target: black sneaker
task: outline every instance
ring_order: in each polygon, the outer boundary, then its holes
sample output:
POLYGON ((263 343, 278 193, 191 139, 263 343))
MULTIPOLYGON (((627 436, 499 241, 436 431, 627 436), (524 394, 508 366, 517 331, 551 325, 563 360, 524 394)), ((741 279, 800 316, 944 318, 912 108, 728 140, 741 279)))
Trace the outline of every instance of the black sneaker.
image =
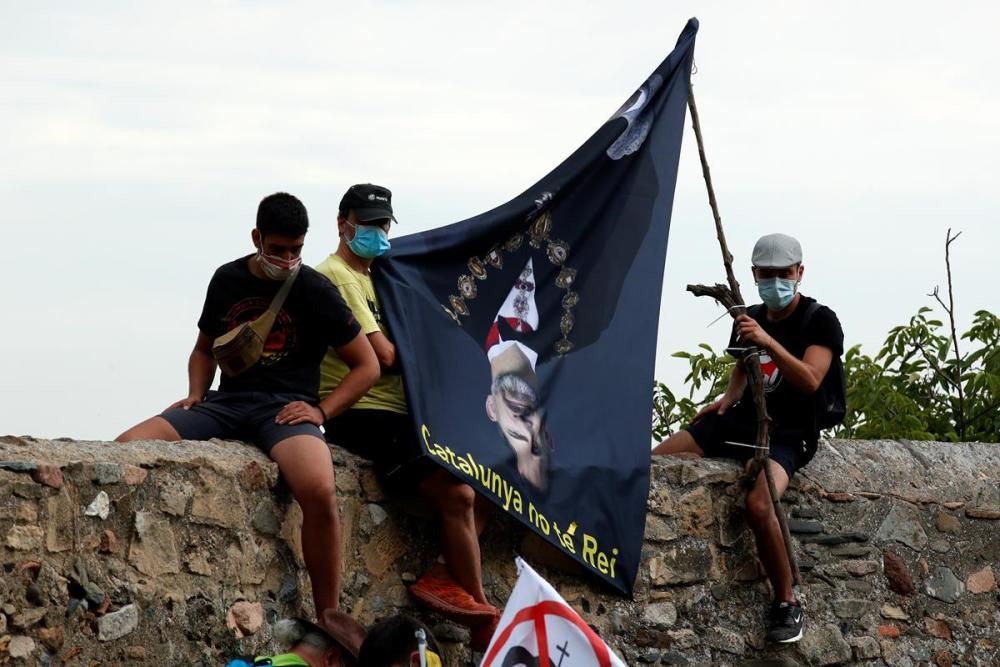
POLYGON ((788 643, 796 642, 802 639, 804 623, 804 613, 801 605, 797 602, 780 601, 773 604, 770 614, 768 634, 769 640, 773 642, 788 643))

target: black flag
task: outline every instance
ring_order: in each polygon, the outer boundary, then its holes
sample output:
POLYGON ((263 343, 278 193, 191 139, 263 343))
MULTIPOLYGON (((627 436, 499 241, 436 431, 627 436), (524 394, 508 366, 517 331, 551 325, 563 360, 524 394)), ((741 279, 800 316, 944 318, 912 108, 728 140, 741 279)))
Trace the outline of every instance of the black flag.
POLYGON ((375 283, 402 366, 408 402, 423 452, 553 544, 623 592, 631 592, 640 559, 649 483, 653 375, 661 286, 698 20, 691 18, 670 55, 612 117, 585 144, 534 186, 504 205, 470 219, 394 241, 392 252, 375 264, 375 283))

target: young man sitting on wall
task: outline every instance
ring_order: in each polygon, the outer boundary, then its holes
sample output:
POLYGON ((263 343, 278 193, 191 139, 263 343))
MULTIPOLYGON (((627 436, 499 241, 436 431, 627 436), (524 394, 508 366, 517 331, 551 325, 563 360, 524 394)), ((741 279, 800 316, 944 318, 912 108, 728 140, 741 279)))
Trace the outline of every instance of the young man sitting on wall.
MULTIPOLYGON (((738 354, 741 348, 752 346, 758 348, 768 414, 772 420, 768 465, 779 497, 783 494, 795 472, 808 463, 815 454, 826 398, 842 389, 830 386, 832 380, 843 382, 839 358, 843 351, 843 332, 835 312, 797 291, 804 273, 801 245, 793 237, 772 233, 759 239, 752 252, 752 271, 764 306, 753 307, 735 320, 729 350, 738 354), (835 364, 838 372, 830 373, 835 364)), ((693 453, 700 456, 722 456, 749 462, 753 455, 757 422, 755 408, 747 390, 747 379, 742 360, 738 358, 723 396, 697 414, 692 423, 654 448, 654 454, 693 453)), ((746 518, 754 533, 760 558, 772 586, 774 598, 769 621, 768 637, 775 642, 797 642, 803 635, 804 613, 793 592, 793 578, 782 535, 762 469, 746 497, 746 518)))
POLYGON ((160 414, 136 425, 117 437, 117 441, 239 439, 252 442, 274 460, 303 512, 302 549, 311 580, 316 614, 322 620, 324 610, 338 609, 341 577, 340 526, 333 465, 320 425, 351 407, 379 378, 378 358, 350 310, 328 280, 309 267, 302 266, 300 257, 309 222, 306 209, 298 199, 287 193, 276 193, 261 200, 251 237, 257 252, 220 266, 210 281, 198 326, 199 333, 188 363, 189 394, 160 414), (217 367, 212 344, 227 333, 258 318, 280 300, 277 296, 288 279, 292 280, 255 362, 237 374, 222 372, 218 391, 210 391, 217 367), (318 395, 320 361, 332 346, 347 368, 336 387, 328 387, 321 402, 318 395))
MULTIPOLYGON (((486 648, 499 620, 499 610, 488 603, 482 583, 479 537, 485 524, 489 506, 469 486, 441 468, 414 470, 408 464, 421 451, 407 407, 402 380, 396 361, 396 349, 388 334, 369 272, 372 262, 390 248, 388 235, 393 218, 390 190, 377 185, 361 184, 350 187, 340 202, 338 220, 339 248, 316 268, 337 287, 371 342, 383 371, 380 381, 350 409, 333 416, 325 423, 326 439, 374 462, 381 476, 412 481, 431 503, 440 519, 441 541, 444 563, 439 563, 410 587, 411 594, 430 608, 472 628, 472 646, 480 651, 486 648)), ((322 364, 320 396, 336 389, 348 368, 337 350, 331 350, 322 364)))

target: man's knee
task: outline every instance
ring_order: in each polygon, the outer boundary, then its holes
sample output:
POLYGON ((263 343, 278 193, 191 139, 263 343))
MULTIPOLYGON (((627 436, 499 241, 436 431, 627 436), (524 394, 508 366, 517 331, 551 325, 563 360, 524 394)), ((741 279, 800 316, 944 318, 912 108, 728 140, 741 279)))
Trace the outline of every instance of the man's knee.
POLYGON ((446 479, 440 480, 431 493, 433 501, 441 513, 447 515, 466 515, 472 512, 476 502, 477 495, 470 485, 460 481, 448 474, 446 479))
POLYGON ((697 443, 691 434, 685 430, 680 430, 669 437, 652 450, 654 455, 683 455, 704 456, 704 451, 697 443))
POLYGON ((316 484, 300 491, 295 497, 301 508, 304 516, 320 519, 331 520, 339 516, 335 484, 331 475, 329 482, 316 484))
POLYGON ((746 511, 747 521, 753 526, 764 526, 774 517, 772 503, 768 491, 766 487, 757 486, 748 493, 746 499, 746 511))
POLYGON ((459 482, 450 486, 446 497, 450 505, 460 509, 464 512, 473 510, 477 496, 471 485, 459 482))
POLYGON ((155 440, 176 441, 181 439, 180 435, 170 422, 160 416, 157 416, 146 420, 130 428, 115 438, 115 442, 124 443, 139 440, 155 440))

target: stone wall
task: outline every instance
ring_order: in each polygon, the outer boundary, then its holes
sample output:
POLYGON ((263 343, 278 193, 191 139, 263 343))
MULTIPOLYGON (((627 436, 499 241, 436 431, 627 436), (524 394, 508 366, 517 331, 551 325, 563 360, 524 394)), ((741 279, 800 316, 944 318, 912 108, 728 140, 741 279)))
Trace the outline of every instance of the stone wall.
MULTIPOLYGON (((519 552, 536 565, 630 665, 827 664, 905 665, 1000 664, 1000 614, 996 578, 1000 573, 1000 447, 994 445, 835 441, 823 444, 814 462, 795 479, 786 500, 805 581, 798 590, 807 610, 807 634, 799 645, 768 647, 763 640, 767 588, 755 561, 752 539, 740 517, 740 472, 731 462, 666 459, 654 462, 643 560, 632 601, 583 576, 580 568, 503 516, 495 516, 483 555, 488 596, 501 605, 515 578, 512 556, 519 552)), ((81 665, 224 664, 223 656, 268 650, 274 618, 311 611, 298 538, 301 513, 278 481, 275 467, 252 447, 228 442, 117 444, 0 437, 0 664, 81 665)), ((416 612, 404 588, 436 558, 432 522, 415 499, 386 496, 367 463, 336 451, 344 533, 344 607, 365 623, 400 610, 416 612)), ((424 615, 446 647, 450 665, 470 664, 465 629, 424 615)))

